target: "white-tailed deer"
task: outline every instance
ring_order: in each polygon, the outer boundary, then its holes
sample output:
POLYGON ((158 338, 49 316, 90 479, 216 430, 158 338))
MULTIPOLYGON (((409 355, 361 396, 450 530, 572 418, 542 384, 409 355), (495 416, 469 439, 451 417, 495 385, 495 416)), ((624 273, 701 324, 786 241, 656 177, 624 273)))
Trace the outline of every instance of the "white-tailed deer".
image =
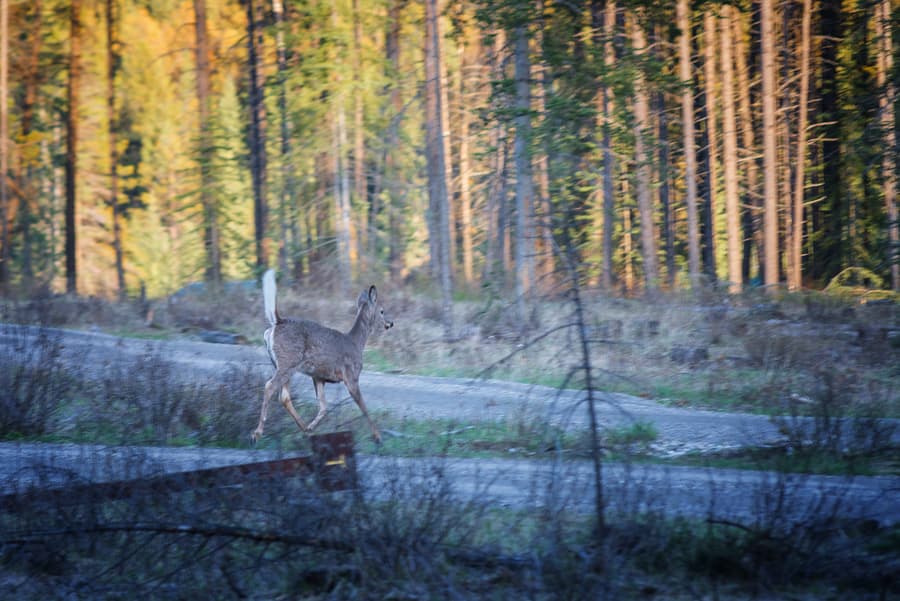
POLYGON ((376 442, 381 443, 380 432, 368 413, 359 386, 363 349, 372 330, 378 325, 388 329, 394 325, 386 316, 377 299, 377 291, 374 285, 360 294, 357 301, 357 315, 349 332, 343 333, 310 320, 282 318, 277 312, 275 272, 270 269, 263 275, 263 293, 266 318, 271 326, 263 333, 268 353, 276 372, 265 385, 259 422, 252 435, 254 443, 263 434, 269 400, 279 390, 281 402, 300 428, 306 432, 312 431, 324 417, 327 406, 324 391, 325 383, 343 383, 369 423, 376 442), (296 370, 312 377, 319 406, 315 419, 307 426, 294 409, 288 389, 291 377, 296 370))

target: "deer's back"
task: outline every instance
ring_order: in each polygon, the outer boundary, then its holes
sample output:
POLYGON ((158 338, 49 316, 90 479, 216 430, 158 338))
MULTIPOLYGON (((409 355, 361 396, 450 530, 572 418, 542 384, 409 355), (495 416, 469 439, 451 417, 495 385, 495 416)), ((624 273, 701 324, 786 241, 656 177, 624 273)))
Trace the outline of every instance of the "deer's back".
POLYGON ((348 377, 358 376, 362 366, 362 349, 358 348, 346 334, 312 321, 302 320, 284 320, 275 326, 272 336, 272 349, 279 368, 295 368, 305 374, 331 382, 339 382, 348 377))

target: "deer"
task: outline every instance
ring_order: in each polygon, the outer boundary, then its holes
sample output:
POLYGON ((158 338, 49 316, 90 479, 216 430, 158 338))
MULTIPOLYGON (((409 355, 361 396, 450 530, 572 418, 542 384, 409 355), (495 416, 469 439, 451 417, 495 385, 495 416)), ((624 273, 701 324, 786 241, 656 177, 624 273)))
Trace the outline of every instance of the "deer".
POLYGON ((275 369, 274 375, 265 384, 259 422, 251 437, 254 444, 263 435, 269 401, 276 392, 280 391, 280 401, 302 432, 311 433, 325 416, 327 408, 324 387, 326 383, 343 383, 369 424, 376 443, 381 444, 381 434, 368 412, 359 385, 359 379, 363 363, 362 354, 369 336, 378 326, 389 330, 393 324, 378 301, 378 294, 374 284, 362 291, 357 300, 357 311, 354 323, 348 332, 344 333, 310 320, 285 318, 278 313, 275 271, 269 268, 262 278, 265 316, 270 326, 263 334, 268 355, 275 369), (298 371, 311 377, 319 406, 317 416, 307 425, 294 408, 289 389, 290 377, 298 371))

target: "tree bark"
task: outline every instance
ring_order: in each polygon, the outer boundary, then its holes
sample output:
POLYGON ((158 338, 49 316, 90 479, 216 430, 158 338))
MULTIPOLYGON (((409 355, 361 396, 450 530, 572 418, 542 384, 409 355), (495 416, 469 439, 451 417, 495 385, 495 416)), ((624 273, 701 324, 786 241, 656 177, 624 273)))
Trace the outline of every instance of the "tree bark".
POLYGON ((685 200, 687 216, 688 236, 688 266, 691 285, 695 286, 699 283, 700 271, 700 244, 699 223, 697 207, 697 168, 693 85, 693 77, 691 71, 691 26, 688 0, 677 0, 677 21, 680 32, 679 41, 679 75, 682 86, 681 100, 686 192, 685 200))
POLYGON ((291 130, 286 101, 287 91, 287 64, 286 47, 284 37, 285 23, 283 0, 273 0, 273 10, 276 22, 276 54, 278 78, 278 104, 280 127, 281 179, 281 190, 279 206, 279 228, 280 232, 279 249, 279 270, 283 273, 288 273, 288 258, 292 263, 291 271, 296 280, 302 272, 300 257, 298 250, 298 236, 296 220, 296 212, 293 206, 295 184, 293 167, 291 163, 291 130))
POLYGON ((721 9, 722 13, 720 19, 723 111, 724 166, 726 210, 726 230, 728 275, 731 294, 740 293, 743 284, 742 277, 742 257, 741 220, 739 196, 736 119, 734 82, 734 67, 732 55, 732 13, 730 5, 724 4, 721 9))
MULTIPOLYGON (((888 246, 886 255, 890 266, 892 291, 900 291, 900 230, 898 222, 896 169, 897 165, 897 152, 895 128, 895 83, 891 75, 893 71, 893 37, 891 17, 891 0, 881 0, 876 8, 877 35, 878 41, 877 81, 880 92, 879 99, 880 120, 884 146, 882 157, 882 175, 888 232, 888 246)), ((804 6, 805 10, 811 0, 805 0, 804 6)))
MULTIPOLYGON (((362 86, 362 26, 359 0, 352 0, 354 89, 353 94, 354 99, 353 150, 353 202, 359 208, 362 215, 358 222, 356 247, 361 250, 368 247, 368 228, 366 227, 368 211, 367 184, 365 169, 365 143, 363 91, 362 86)), ((358 261, 364 261, 364 253, 359 252, 358 261)), ((367 266, 362 264, 363 269, 367 266)))
MULTIPOLYGON (((404 256, 400 230, 404 206, 398 179, 396 151, 398 146, 402 101, 399 84, 395 81, 390 85, 389 102, 391 109, 391 120, 388 127, 385 163, 385 177, 389 200, 388 212, 389 268, 392 279, 398 278, 404 268, 404 256)), ((396 80, 400 73, 400 45, 401 12, 406 0, 390 0, 388 8, 388 20, 385 44, 386 65, 388 80, 396 80)))
POLYGON ((9 264, 10 257, 9 246, 10 242, 8 220, 8 189, 7 180, 9 167, 8 162, 9 143, 8 128, 8 100, 9 94, 8 85, 9 25, 9 7, 8 0, 0 0, 0 292, 5 292, 8 284, 10 271, 9 264))
POLYGON ((266 181, 267 163, 265 140, 266 119, 263 92, 263 77, 259 54, 262 44, 262 29, 257 26, 257 3, 261 0, 247 0, 247 23, 249 84, 250 124, 249 141, 251 174, 254 198, 255 245, 257 270, 261 271, 268 267, 268 251, 266 239, 268 216, 267 185, 266 181))
MULTIPOLYGON (((670 289, 674 288, 676 272, 675 262, 674 217, 671 204, 669 180, 670 158, 670 151, 668 121, 665 93, 660 89, 654 95, 655 110, 657 122, 658 138, 658 177, 659 183, 658 190, 660 207, 662 212, 663 235, 667 285, 670 289)), ((657 25, 654 46, 656 59, 663 65, 669 59, 663 53, 662 34, 657 25)))
POLYGON ((453 328, 452 305, 452 281, 450 257, 449 222, 449 198, 447 182, 447 158, 445 154, 445 129, 441 73, 440 34, 437 0, 425 0, 425 23, 426 27, 425 48, 426 150, 429 197, 433 227, 431 233, 434 238, 432 249, 437 253, 433 260, 436 264, 436 273, 441 288, 444 331, 445 338, 451 338, 453 328))
POLYGON ((206 0, 194 0, 193 5, 195 16, 196 91, 198 104, 199 128, 200 197, 204 224, 204 243, 206 254, 206 266, 205 275, 207 281, 216 285, 220 283, 222 274, 218 219, 213 188, 212 171, 213 149, 210 130, 210 70, 206 11, 206 0))
POLYGON ((773 0, 760 0, 762 72, 763 140, 764 202, 764 221, 763 225, 764 243, 764 283, 770 293, 775 293, 779 278, 778 209, 776 127, 775 96, 776 92, 774 15, 773 0))
POLYGON ((514 45, 515 95, 516 115, 514 119, 515 132, 514 145, 514 162, 516 170, 516 227, 515 250, 515 286, 517 308, 519 323, 525 324, 525 297, 529 294, 533 281, 533 239, 531 218, 534 196, 530 153, 531 125, 530 107, 531 103, 530 84, 531 74, 527 25, 521 24, 516 27, 514 45))
POLYGON ((716 92, 718 76, 717 75, 715 50, 716 46, 716 16, 711 8, 704 12, 703 29, 704 57, 704 107, 706 127, 706 163, 707 171, 704 213, 705 218, 704 229, 704 270, 713 282, 718 279, 716 255, 717 239, 716 233, 717 211, 716 201, 718 186, 718 140, 716 92))
POLYGON ((471 184, 471 161, 469 144, 471 113, 467 100, 469 90, 465 83, 465 70, 472 66, 463 36, 459 36, 457 48, 459 63, 456 86, 458 99, 459 116, 459 204, 461 223, 463 278, 466 286, 471 287, 474 281, 473 268, 474 255, 473 236, 471 184))
POLYGON ((117 277, 117 289, 119 298, 124 299, 126 293, 124 271, 122 242, 121 238, 120 209, 118 198, 118 150, 115 84, 115 79, 118 68, 118 58, 115 35, 115 0, 107 0, 106 4, 107 36, 107 97, 109 146, 110 178, 110 203, 113 233, 113 244, 115 259, 115 266, 117 277))
POLYGON ((66 191, 65 214, 65 245, 66 289, 69 294, 77 294, 76 188, 77 161, 78 155, 78 130, 79 122, 78 115, 80 94, 81 64, 81 39, 82 33, 81 10, 81 0, 72 0, 70 7, 70 31, 69 72, 67 92, 67 137, 65 167, 65 185, 66 191))
MULTIPOLYGON (((635 85, 635 116, 636 124, 635 133, 636 193, 640 217, 641 241, 643 264, 646 292, 651 295, 655 294, 659 286, 659 274, 654 213, 651 191, 651 159, 647 149, 648 144, 646 138, 650 130, 648 88, 645 74, 639 69, 637 73, 635 85)), ((647 52, 645 34, 640 23, 635 19, 632 23, 632 42, 635 54, 640 57, 647 52)))
POLYGON ((793 196, 793 207, 791 223, 793 232, 791 238, 792 246, 789 251, 792 256, 790 263, 793 268, 789 274, 788 285, 790 290, 799 290, 802 285, 802 245, 804 225, 805 177, 808 113, 810 44, 811 44, 811 0, 803 0, 803 7, 800 43, 800 80, 797 151, 795 178, 793 196))

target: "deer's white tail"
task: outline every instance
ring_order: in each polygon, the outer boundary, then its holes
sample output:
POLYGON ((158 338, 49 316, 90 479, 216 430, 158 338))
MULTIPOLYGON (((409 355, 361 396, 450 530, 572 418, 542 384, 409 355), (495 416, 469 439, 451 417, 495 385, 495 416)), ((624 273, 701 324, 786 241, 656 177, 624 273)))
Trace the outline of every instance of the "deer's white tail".
POLYGON ((279 317, 277 311, 276 298, 277 290, 274 270, 270 269, 265 272, 263 279, 263 293, 265 312, 266 317, 272 327, 279 322, 279 317))

